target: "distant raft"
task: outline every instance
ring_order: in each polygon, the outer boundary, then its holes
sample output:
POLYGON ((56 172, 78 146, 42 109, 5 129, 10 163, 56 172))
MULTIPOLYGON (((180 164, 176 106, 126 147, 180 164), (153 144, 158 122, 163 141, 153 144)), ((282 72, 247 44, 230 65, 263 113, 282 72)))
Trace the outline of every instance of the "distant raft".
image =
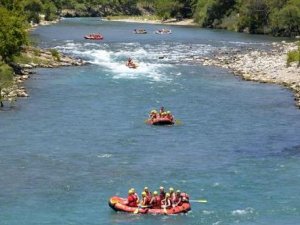
POLYGON ((126 66, 129 68, 133 69, 137 69, 138 65, 139 64, 133 63, 128 64, 127 62, 126 66))
POLYGON ((134 33, 137 34, 147 34, 147 31, 144 29, 134 29, 134 33))
POLYGON ((160 30, 156 30, 155 33, 158 34, 170 34, 173 32, 169 29, 158 29, 160 30))
POLYGON ((191 206, 190 203, 186 202, 181 205, 182 206, 177 206, 173 208, 167 209, 161 209, 145 208, 131 207, 126 205, 127 200, 126 198, 122 198, 118 196, 114 196, 109 199, 108 203, 111 208, 116 211, 120 211, 129 213, 140 214, 155 214, 170 215, 175 214, 186 213, 191 210, 191 206))
POLYGON ((105 38, 100 34, 90 34, 83 37, 86 39, 93 40, 102 40, 105 38))

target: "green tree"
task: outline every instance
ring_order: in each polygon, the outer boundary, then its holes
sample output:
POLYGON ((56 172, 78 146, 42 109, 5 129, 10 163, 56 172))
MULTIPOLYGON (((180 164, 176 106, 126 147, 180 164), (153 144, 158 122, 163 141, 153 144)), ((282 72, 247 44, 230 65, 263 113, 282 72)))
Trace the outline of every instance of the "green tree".
POLYGON ((26 14, 28 22, 32 22, 31 21, 35 23, 39 23, 40 21, 39 13, 40 14, 42 12, 43 6, 42 2, 39 0, 25 0, 22 2, 23 6, 23 10, 26 14))
POLYGON ((20 53, 21 49, 22 46, 28 43, 28 41, 25 23, 25 19, 21 16, 12 12, 11 12, 4 8, 0 7, 0 57, 1 55, 3 61, 8 62, 11 60, 14 55, 18 55, 20 53))
POLYGON ((45 15, 45 20, 50 21, 55 20, 57 17, 58 10, 54 3, 50 2, 46 2, 43 7, 44 9, 43 8, 45 15))
POLYGON ((230 10, 235 7, 236 1, 234 0, 199 0, 196 6, 196 10, 195 17, 196 21, 200 23, 201 26, 208 27, 216 27, 227 14, 229 14, 230 10))
POLYGON ((245 0, 243 5, 240 9, 239 25, 239 29, 242 30, 246 28, 249 29, 250 34, 251 33, 264 33, 268 32, 264 29, 268 26, 268 21, 270 10, 266 1, 267 0, 245 0))
POLYGON ((182 6, 182 4, 181 4, 177 1, 162 0, 158 0, 155 2, 155 6, 156 14, 163 19, 168 19, 168 18, 176 16, 179 10, 182 6))
POLYGON ((294 4, 290 1, 286 6, 279 10, 273 11, 273 12, 270 17, 271 17, 271 27, 273 34, 273 35, 278 36, 278 35, 285 36, 295 36, 300 34, 300 2, 299 5, 294 4))

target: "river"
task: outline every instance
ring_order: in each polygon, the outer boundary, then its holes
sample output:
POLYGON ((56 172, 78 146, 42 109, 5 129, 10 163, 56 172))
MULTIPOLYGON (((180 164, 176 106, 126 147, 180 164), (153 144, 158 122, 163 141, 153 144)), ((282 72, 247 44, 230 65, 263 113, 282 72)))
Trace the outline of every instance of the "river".
POLYGON ((87 60, 90 64, 85 66, 50 69, 38 69, 25 84, 30 95, 29 99, 19 99, 14 108, 0 112, 0 218, 0 225, 94 225, 113 224, 214 225, 249 224, 296 225, 300 220, 300 157, 300 110, 293 105, 293 93, 279 86, 242 81, 227 70, 193 64, 190 60, 195 56, 212 57, 215 51, 227 51, 231 49, 268 48, 272 42, 281 41, 275 38, 191 27, 172 26, 172 35, 156 35, 153 31, 167 26, 104 21, 96 18, 63 19, 59 24, 41 27, 31 33, 39 47, 54 48, 67 54, 87 60), (207 199, 208 203, 192 203, 192 211, 184 215, 169 216, 135 215, 114 212, 107 204, 109 197, 115 195, 126 196, 129 188, 133 187, 139 192, 147 185, 152 192, 162 185, 166 188, 173 187, 189 193, 192 199, 207 199), (162 106, 171 111, 180 124, 164 127, 150 126, 144 123, 149 111, 162 106), (89 41, 82 39, 85 34, 99 32, 104 35, 104 41, 89 41), (135 71, 124 66, 125 61, 129 56, 140 65, 135 71), (134 28, 144 28, 149 32, 145 35, 132 34, 134 28))

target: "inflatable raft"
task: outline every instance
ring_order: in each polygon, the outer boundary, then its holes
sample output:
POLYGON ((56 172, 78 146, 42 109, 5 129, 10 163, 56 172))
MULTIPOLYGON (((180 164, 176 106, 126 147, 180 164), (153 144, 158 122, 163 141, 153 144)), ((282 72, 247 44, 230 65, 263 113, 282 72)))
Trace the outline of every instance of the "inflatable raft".
POLYGON ((116 211, 120 211, 129 213, 140 214, 159 214, 168 215, 175 214, 186 213, 191 210, 191 208, 190 203, 184 203, 180 206, 168 209, 158 209, 146 208, 130 207, 126 205, 127 198, 123 198, 116 196, 114 196, 109 199, 108 203, 111 208, 116 211))
POLYGON ((91 40, 102 40, 105 38, 100 34, 90 34, 83 37, 86 39, 91 40))
POLYGON ((153 125, 172 125, 174 124, 174 120, 172 120, 168 118, 162 117, 164 118, 149 119, 147 122, 148 124, 153 125))
POLYGON ((129 64, 125 65, 129 68, 133 69, 137 69, 138 65, 134 63, 131 64, 127 65, 129 64))

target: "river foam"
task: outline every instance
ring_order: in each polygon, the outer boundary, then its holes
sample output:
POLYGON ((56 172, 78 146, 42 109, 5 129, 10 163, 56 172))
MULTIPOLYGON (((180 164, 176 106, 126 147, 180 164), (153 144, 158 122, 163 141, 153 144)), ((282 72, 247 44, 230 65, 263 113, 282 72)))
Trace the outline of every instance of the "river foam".
MULTIPOLYGON (((215 48, 209 45, 182 43, 168 43, 162 42, 143 45, 135 42, 129 43, 91 43, 73 42, 69 40, 62 45, 54 47, 66 54, 81 58, 92 64, 100 66, 116 79, 131 79, 146 78, 155 81, 167 81, 171 80, 173 75, 166 72, 168 68, 172 67, 177 64, 189 63, 190 59, 197 55, 205 56, 215 51, 215 48), (135 69, 131 69, 125 66, 125 63, 130 56, 139 66, 135 69)), ((181 75, 179 72, 177 75, 181 75)))

